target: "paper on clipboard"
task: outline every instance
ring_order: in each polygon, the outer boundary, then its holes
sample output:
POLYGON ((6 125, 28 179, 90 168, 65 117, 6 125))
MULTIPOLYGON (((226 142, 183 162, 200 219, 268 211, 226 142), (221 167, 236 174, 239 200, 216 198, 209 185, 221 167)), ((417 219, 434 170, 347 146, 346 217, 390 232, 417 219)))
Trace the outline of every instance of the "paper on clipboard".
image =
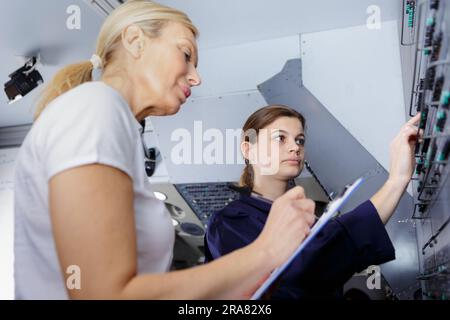
POLYGON ((350 185, 346 186, 342 194, 332 201, 329 204, 326 210, 319 219, 310 230, 310 234, 308 236, 300 245, 294 252, 286 262, 272 272, 268 279, 261 285, 251 298, 253 300, 259 299, 273 283, 283 272, 291 263, 304 248, 317 234, 323 227, 327 223, 337 214, 339 210, 342 206, 348 199, 355 190, 360 186, 364 179, 365 178, 361 177, 350 185))

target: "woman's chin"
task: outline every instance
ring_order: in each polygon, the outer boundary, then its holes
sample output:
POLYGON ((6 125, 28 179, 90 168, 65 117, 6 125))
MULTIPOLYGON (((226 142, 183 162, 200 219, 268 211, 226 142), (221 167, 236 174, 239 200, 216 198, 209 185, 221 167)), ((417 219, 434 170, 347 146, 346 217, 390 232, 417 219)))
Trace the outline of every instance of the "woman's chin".
POLYGON ((179 112, 180 108, 180 107, 176 108, 173 108, 168 111, 166 115, 173 115, 179 112))
POLYGON ((184 101, 179 101, 179 100, 171 104, 168 108, 167 116, 168 115, 173 115, 179 112, 181 108, 181 106, 186 102, 184 101))
POLYGON ((175 103, 168 106, 166 107, 164 111, 165 111, 163 115, 166 116, 173 115, 179 112, 180 108, 181 108, 181 104, 177 103, 175 103))
POLYGON ((280 170, 279 174, 282 176, 288 178, 286 179, 291 179, 295 178, 299 176, 301 172, 301 168, 297 167, 294 167, 290 168, 282 168, 285 170, 280 170))

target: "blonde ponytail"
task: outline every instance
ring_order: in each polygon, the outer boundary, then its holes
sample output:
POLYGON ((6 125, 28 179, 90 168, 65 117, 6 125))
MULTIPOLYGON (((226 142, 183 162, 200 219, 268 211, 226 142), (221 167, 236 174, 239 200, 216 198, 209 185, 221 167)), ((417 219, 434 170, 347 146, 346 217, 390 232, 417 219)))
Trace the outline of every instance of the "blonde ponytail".
POLYGON ((35 113, 35 118, 36 120, 46 106, 53 100, 60 95, 77 86, 85 82, 92 81, 92 74, 93 66, 90 61, 83 62, 72 64, 65 67, 58 72, 47 86, 42 93, 41 98, 37 105, 35 113))

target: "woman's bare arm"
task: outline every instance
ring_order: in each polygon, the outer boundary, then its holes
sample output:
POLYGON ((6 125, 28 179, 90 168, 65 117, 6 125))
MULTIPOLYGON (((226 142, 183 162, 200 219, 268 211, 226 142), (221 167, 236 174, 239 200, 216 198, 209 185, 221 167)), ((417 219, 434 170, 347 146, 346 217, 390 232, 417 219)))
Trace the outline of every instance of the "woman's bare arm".
POLYGON ((81 272, 81 289, 67 289, 71 298, 91 299, 100 298, 125 299, 163 299, 248 298, 253 292, 258 284, 277 266, 283 262, 305 237, 313 220, 314 205, 312 201, 305 199, 302 188, 296 188, 274 204, 276 213, 270 218, 260 237, 250 245, 205 265, 190 269, 166 273, 137 275, 136 239, 133 202, 133 188, 131 178, 120 170, 100 164, 92 164, 68 170, 53 177, 49 184, 49 202, 54 236, 61 268, 63 272, 71 265, 79 265, 81 272))
POLYGON ((417 125, 420 119, 420 113, 403 125, 397 136, 393 139, 390 145, 390 166, 389 177, 387 181, 371 199, 371 201, 377 210, 383 223, 386 224, 394 212, 411 178, 415 164, 414 150, 416 141, 419 138, 417 125))

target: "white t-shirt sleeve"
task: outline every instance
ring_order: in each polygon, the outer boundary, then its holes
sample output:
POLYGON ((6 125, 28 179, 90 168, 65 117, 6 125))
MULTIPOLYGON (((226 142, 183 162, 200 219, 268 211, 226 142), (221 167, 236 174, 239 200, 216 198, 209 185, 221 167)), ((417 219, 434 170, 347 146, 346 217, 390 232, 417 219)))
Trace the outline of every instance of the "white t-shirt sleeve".
POLYGON ((127 104, 118 96, 109 91, 98 90, 100 92, 77 92, 81 95, 70 97, 66 97, 57 101, 52 105, 45 123, 50 126, 43 137, 44 155, 43 160, 47 181, 56 174, 68 169, 84 165, 97 163, 114 167, 124 172, 132 178, 133 174, 133 165, 136 152, 136 138, 140 136, 133 122, 132 115, 127 104))

